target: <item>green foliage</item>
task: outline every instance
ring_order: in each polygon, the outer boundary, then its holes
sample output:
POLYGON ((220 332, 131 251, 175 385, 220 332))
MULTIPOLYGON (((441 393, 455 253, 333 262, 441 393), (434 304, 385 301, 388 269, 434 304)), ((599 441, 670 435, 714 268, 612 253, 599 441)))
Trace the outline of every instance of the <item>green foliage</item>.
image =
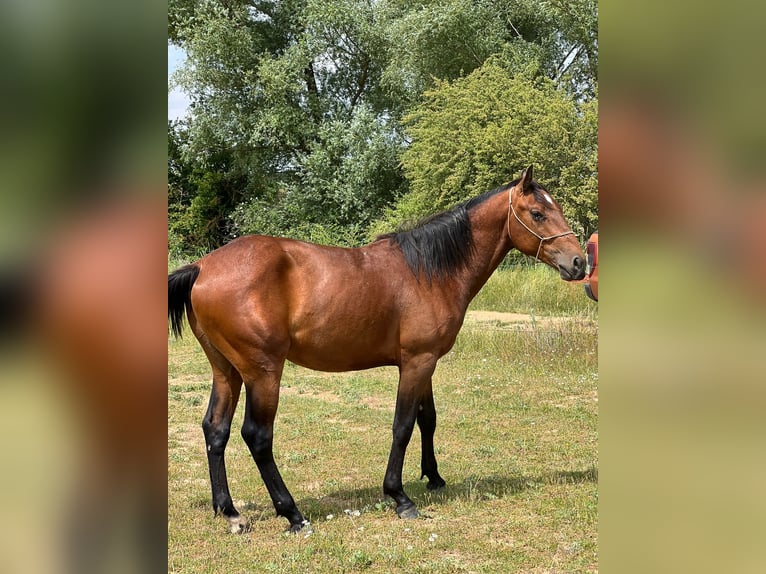
MULTIPOLYGON (((582 150, 590 143, 591 132, 564 112, 551 109, 591 100, 596 92, 596 12, 593 0, 562 2, 547 0, 426 0, 416 3, 399 0, 170 0, 167 37, 186 51, 187 63, 172 79, 191 99, 191 112, 185 124, 171 129, 184 135, 176 142, 170 174, 171 250, 186 253, 209 250, 242 233, 267 233, 307 238, 318 236, 351 245, 365 240, 395 214, 421 211, 406 205, 426 199, 417 193, 411 197, 402 167, 413 161, 402 155, 419 129, 437 117, 424 115, 425 107, 436 105, 433 94, 460 83, 500 57, 508 76, 528 78, 539 90, 526 105, 526 118, 543 115, 561 123, 561 147, 572 145, 582 150)), ((455 185, 479 174, 471 187, 485 192, 490 159, 509 156, 491 151, 511 121, 500 117, 522 106, 514 95, 513 104, 485 110, 497 125, 495 137, 485 136, 482 150, 467 152, 462 160, 432 165, 455 185)), ((586 153, 569 167, 539 173, 567 187, 596 182, 584 173, 596 165, 586 153)), ((524 150, 548 151, 539 140, 514 142, 514 168, 527 160, 524 150)), ((588 198, 570 202, 577 213, 590 213, 581 225, 590 225, 596 210, 588 198)), ((550 163, 561 164, 566 150, 555 149, 555 141, 549 137, 550 163)), ((510 97, 485 87, 482 94, 501 101, 510 97)), ((497 173, 499 178, 510 174, 507 163, 497 173)), ((484 126, 487 120, 473 114, 472 118, 484 126)), ((587 107, 577 111, 587 117, 587 107)))
POLYGON ((230 214, 248 188, 248 180, 245 167, 239 163, 237 155, 224 150, 209 153, 204 159, 189 160, 187 155, 189 134, 182 124, 168 123, 168 189, 169 211, 169 246, 170 256, 176 258, 186 255, 200 255, 217 247, 231 237, 230 214))
POLYGON ((513 75, 499 58, 492 58, 467 77, 451 82, 439 81, 435 89, 426 93, 422 104, 406 117, 407 132, 413 143, 402 154, 402 161, 411 191, 399 199, 394 209, 388 212, 384 226, 403 219, 419 218, 438 209, 443 209, 514 179, 529 164, 534 164, 539 179, 558 199, 576 232, 584 235, 597 227, 597 187, 596 172, 597 158, 596 103, 592 102, 579 106, 550 80, 538 76, 533 68, 513 75))
POLYGON ((265 197, 237 206, 232 216, 234 231, 233 235, 245 234, 256 231, 261 234, 279 236, 287 235, 293 238, 326 245, 357 246, 364 242, 365 229, 356 224, 341 225, 333 223, 310 221, 303 218, 303 207, 300 202, 292 201, 289 193, 283 190, 274 197, 265 197))
POLYGON ((557 272, 542 264, 531 266, 520 265, 496 270, 469 306, 470 310, 477 310, 530 314, 538 317, 559 315, 563 314, 597 319, 598 305, 585 296, 584 288, 581 283, 571 283, 561 280, 557 272))
POLYGON ((295 174, 295 183, 288 183, 272 196, 259 198, 240 206, 233 215, 234 226, 239 234, 253 233, 282 234, 286 233, 292 237, 313 240, 319 235, 328 243, 337 242, 342 245, 358 245, 365 240, 367 227, 404 186, 398 163, 400 144, 389 138, 384 126, 378 124, 368 106, 360 106, 354 112, 350 122, 335 120, 325 122, 317 132, 317 138, 304 153, 299 154, 300 167, 295 174))
POLYGON ((433 0, 415 3, 399 0, 381 2, 381 11, 386 17, 386 36, 390 50, 390 59, 383 73, 383 83, 410 104, 417 103, 423 92, 433 87, 435 80, 453 80, 471 73, 493 55, 501 54, 521 68, 533 63, 543 75, 555 80, 577 96, 591 97, 594 93, 596 75, 597 35, 596 8, 594 0, 578 0, 571 2, 528 0, 515 1, 501 0, 433 0))

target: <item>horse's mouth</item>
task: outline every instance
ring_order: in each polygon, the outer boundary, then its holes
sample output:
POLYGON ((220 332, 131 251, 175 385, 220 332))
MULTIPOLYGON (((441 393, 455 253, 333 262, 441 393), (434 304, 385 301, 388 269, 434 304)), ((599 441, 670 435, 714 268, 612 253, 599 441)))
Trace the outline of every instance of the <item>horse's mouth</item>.
POLYGON ((577 281, 584 279, 585 275, 585 269, 581 267, 575 268, 577 269, 570 270, 560 265, 559 270, 561 279, 568 282, 577 281))

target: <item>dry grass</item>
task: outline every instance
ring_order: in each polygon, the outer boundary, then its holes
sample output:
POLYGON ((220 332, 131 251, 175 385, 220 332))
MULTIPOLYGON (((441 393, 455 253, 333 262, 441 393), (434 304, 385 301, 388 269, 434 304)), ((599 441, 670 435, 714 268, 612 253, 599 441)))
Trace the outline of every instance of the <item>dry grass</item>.
MULTIPOLYGON (((209 389, 207 364, 193 337, 170 342, 168 431, 169 435, 169 571, 178 573, 293 572, 522 572, 597 572, 597 329, 593 320, 583 319, 521 329, 467 323, 452 352, 443 358, 433 380, 439 421, 435 443, 441 472, 449 486, 432 494, 419 478, 419 433, 415 431, 404 467, 405 488, 424 515, 416 521, 399 520, 380 490, 388 454, 397 378, 395 368, 327 375, 287 365, 283 380, 283 391, 275 431, 275 457, 286 482, 303 513, 312 521, 312 533, 283 534, 288 522, 277 517, 244 442, 234 431, 226 454, 230 485, 236 504, 251 523, 251 530, 243 535, 230 535, 224 520, 212 516, 204 443, 199 424, 205 411, 209 389)), ((234 425, 238 429, 243 410, 240 404, 234 425)))

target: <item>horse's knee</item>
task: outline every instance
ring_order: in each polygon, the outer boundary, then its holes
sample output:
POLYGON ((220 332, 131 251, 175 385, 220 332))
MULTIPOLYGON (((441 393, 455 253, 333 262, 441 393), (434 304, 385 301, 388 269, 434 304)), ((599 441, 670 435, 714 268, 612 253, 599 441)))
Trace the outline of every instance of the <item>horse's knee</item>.
POLYGON ((420 415, 417 420, 421 433, 433 435, 436 429, 436 417, 435 413, 425 413, 420 415))
POLYGON ((241 436, 248 446, 254 444, 257 439, 258 435, 258 429, 255 423, 249 421, 245 421, 241 428, 241 436))
POLYGON ((222 454, 228 442, 230 435, 230 426, 227 424, 221 424, 215 425, 208 419, 204 419, 202 423, 202 427, 208 451, 208 452, 222 454))
POLYGON ((394 445, 404 448, 408 445, 414 430, 414 424, 394 424, 392 431, 394 445))
POLYGON ((241 428, 241 435, 248 446, 252 454, 256 461, 263 459, 272 455, 272 449, 273 435, 270 429, 264 426, 256 424, 252 422, 246 421, 241 428))

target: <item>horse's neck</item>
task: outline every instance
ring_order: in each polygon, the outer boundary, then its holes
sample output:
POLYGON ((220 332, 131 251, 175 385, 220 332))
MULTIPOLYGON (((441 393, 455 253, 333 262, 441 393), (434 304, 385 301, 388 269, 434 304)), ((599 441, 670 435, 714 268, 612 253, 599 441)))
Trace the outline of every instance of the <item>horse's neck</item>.
POLYGON ((508 194, 504 192, 496 195, 475 207, 470 214, 471 222, 473 248, 471 257, 468 264, 463 271, 462 282, 465 286, 466 306, 473 299, 505 257, 512 247, 507 231, 508 194))

